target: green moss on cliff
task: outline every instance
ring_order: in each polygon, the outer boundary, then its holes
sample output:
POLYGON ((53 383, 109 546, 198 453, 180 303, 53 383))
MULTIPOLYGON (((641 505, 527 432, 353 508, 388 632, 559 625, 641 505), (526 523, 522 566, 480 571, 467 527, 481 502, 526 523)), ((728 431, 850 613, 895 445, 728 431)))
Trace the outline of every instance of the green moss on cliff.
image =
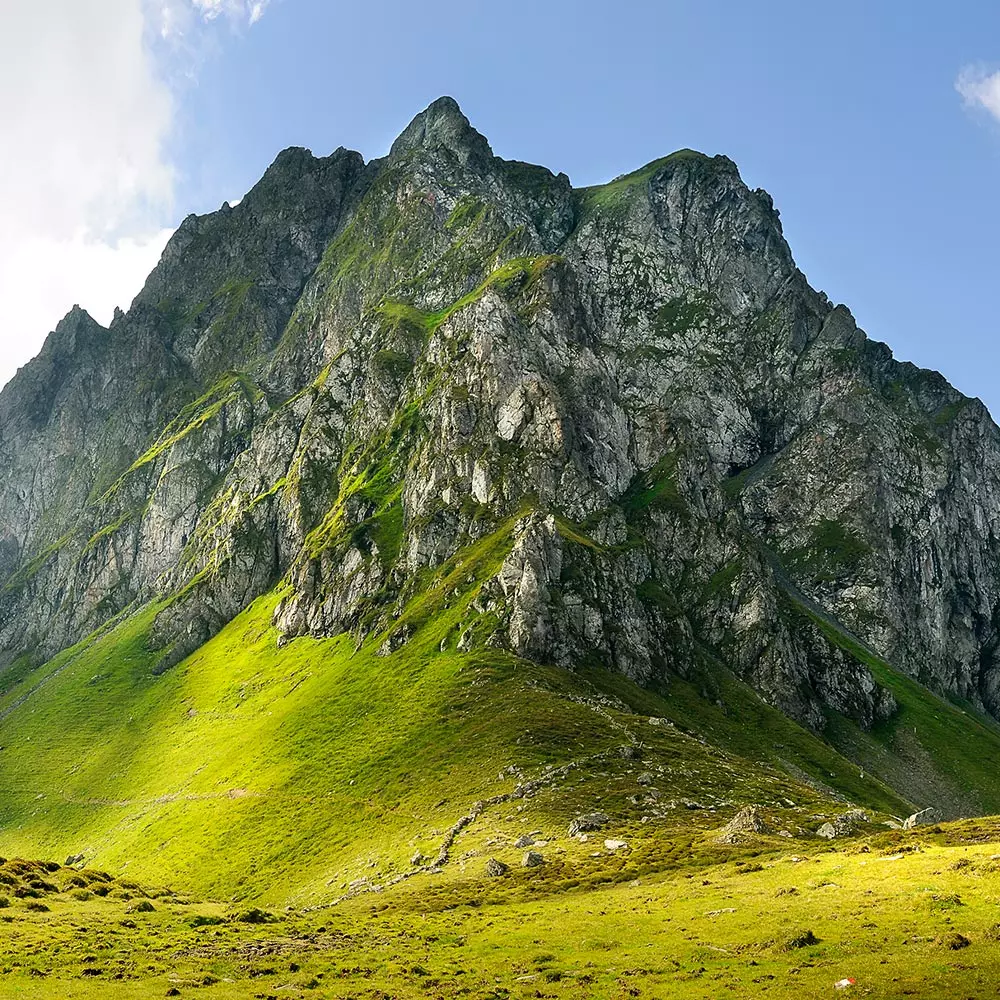
POLYGON ((621 503, 628 516, 634 517, 651 508, 660 508, 682 516, 688 512, 687 505, 680 493, 677 478, 677 455, 667 454, 653 468, 637 475, 623 497, 621 503))

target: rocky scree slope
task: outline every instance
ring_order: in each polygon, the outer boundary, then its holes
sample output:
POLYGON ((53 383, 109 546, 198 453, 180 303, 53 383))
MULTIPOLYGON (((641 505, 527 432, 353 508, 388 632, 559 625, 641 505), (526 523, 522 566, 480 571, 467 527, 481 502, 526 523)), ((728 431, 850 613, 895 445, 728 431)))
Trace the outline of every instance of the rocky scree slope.
POLYGON ((565 175, 496 156, 450 98, 420 113, 380 161, 340 149, 327 159, 288 149, 238 206, 183 222, 137 300, 106 329, 75 308, 0 395, 0 638, 4 662, 22 671, 155 599, 162 602, 153 631, 162 672, 193 651, 260 595, 281 587, 273 621, 284 635, 377 635, 385 654, 404 646, 419 623, 420 597, 449 571, 447 602, 474 595, 443 649, 499 646, 527 659, 568 667, 602 663, 647 686, 726 667, 803 725, 820 732, 834 714, 867 729, 893 718, 897 702, 875 674, 885 664, 974 709, 1000 716, 1000 556, 1000 435, 983 406, 866 338, 847 311, 812 289, 794 263, 769 195, 747 189, 731 160, 683 150, 598 188, 574 189, 565 175))

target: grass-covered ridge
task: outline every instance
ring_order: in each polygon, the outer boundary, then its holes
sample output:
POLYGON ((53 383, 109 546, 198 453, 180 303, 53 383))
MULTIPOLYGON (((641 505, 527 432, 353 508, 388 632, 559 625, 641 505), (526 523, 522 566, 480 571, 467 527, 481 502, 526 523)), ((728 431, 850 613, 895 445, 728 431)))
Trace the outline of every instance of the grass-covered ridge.
POLYGON ((688 163, 699 166, 711 164, 712 158, 707 155, 691 149, 683 149, 657 159, 636 170, 618 177, 604 184, 581 188, 576 191, 580 207, 581 216, 585 218, 598 211, 616 211, 622 208, 632 196, 652 179, 658 173, 667 166, 688 163))

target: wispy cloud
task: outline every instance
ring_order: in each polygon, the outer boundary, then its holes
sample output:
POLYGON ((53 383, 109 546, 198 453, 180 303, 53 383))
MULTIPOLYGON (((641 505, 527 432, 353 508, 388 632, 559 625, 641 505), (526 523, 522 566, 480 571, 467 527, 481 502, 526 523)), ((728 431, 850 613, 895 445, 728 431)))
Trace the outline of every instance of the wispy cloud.
POLYGON ((223 14, 238 20, 245 19, 250 23, 255 23, 263 14, 269 0, 193 0, 195 7, 199 9, 206 18, 213 19, 223 14))
POLYGON ((223 18, 235 25, 254 25, 262 18, 271 0, 159 0, 156 9, 159 21, 159 34, 164 38, 183 36, 190 33, 197 21, 211 22, 223 18))
POLYGON ((956 80, 955 87, 964 100, 967 106, 985 110, 1000 122, 1000 71, 990 71, 982 67, 973 66, 964 68, 956 80))

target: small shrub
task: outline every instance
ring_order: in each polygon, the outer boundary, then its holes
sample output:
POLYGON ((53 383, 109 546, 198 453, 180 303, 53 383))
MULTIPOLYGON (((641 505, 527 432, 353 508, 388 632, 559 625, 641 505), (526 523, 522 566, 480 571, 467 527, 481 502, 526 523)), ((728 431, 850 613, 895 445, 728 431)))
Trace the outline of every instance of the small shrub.
POLYGON ((938 943, 949 950, 960 950, 970 946, 972 942, 961 933, 955 932, 950 932, 938 939, 938 943))
POLYGON ((786 942, 785 946, 786 950, 794 950, 815 945, 821 942, 810 929, 799 932, 786 942))

